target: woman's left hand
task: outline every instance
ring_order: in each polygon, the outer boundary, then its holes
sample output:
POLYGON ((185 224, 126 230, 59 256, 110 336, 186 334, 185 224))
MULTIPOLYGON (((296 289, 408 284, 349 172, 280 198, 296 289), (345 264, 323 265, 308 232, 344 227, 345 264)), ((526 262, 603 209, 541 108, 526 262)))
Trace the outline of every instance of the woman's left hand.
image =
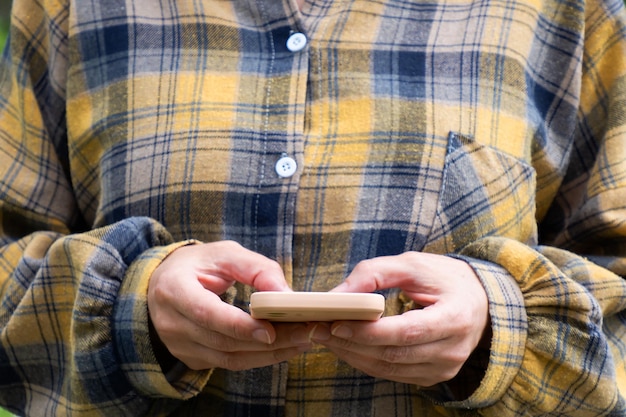
POLYGON ((312 333, 312 340, 324 345, 352 366, 372 376, 427 387, 454 378, 481 340, 489 324, 488 300, 484 288, 473 270, 466 262, 446 256, 414 252, 408 252, 401 255, 377 258, 360 262, 342 285, 332 290, 342 292, 369 292, 389 288, 400 288, 422 308, 409 311, 401 315, 382 318, 375 322, 342 321, 330 324, 318 323, 312 333))

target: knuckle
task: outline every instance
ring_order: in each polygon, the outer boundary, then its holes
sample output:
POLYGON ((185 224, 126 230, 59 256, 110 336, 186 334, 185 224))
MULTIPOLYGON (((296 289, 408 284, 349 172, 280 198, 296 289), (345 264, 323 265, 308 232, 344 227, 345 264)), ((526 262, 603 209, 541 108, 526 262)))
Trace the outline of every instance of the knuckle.
MULTIPOLYGON (((211 243, 216 246, 219 245, 224 249, 227 250, 236 250, 242 248, 241 244, 233 240, 223 240, 221 241, 211 243)), ((210 242, 209 245, 211 244, 210 242)))
POLYGON ((400 365, 382 360, 373 360, 366 363, 361 364, 360 369, 364 372, 371 376, 379 378, 389 379, 393 379, 398 373, 400 365))
POLYGON ((457 324, 457 331, 461 333, 462 335, 466 335, 470 333, 472 329, 474 322, 470 315, 464 314, 457 314, 452 317, 454 321, 452 322, 457 324))
POLYGON ((372 268, 371 266, 373 263, 372 259, 364 259, 366 260, 362 260, 357 263, 354 269, 354 271, 361 272, 367 272, 371 270, 372 268))
POLYGON ((409 348, 405 347, 388 346, 384 348, 381 358, 384 362, 392 363, 394 364, 404 362, 410 356, 409 348))
POLYGON ((461 368, 454 367, 450 367, 452 368, 446 368, 442 370, 436 383, 446 381, 452 380, 458 373, 460 369, 461 368))
POLYGON ((378 361, 375 371, 379 376, 394 377, 398 374, 399 366, 398 364, 384 361, 378 361))
POLYGON ((223 352, 232 352, 236 351, 236 344, 234 340, 212 331, 205 333, 205 338, 207 346, 213 349, 223 352))
POLYGON ((211 326, 211 322, 210 317, 211 317, 210 312, 207 307, 201 304, 195 303, 188 306, 188 310, 189 318, 191 321, 196 323, 200 326, 205 328, 209 328, 211 326))
POLYGON ((358 275, 377 275, 377 267, 376 269, 377 259, 366 259, 358 262, 352 271, 358 275))
POLYGON ((423 326, 416 323, 412 323, 406 327, 403 333, 401 341, 405 345, 412 345, 417 344, 421 340, 422 340, 424 336, 427 331, 423 326))
POLYGON ((265 260, 267 261, 267 269, 269 272, 273 272, 278 274, 282 274, 283 272, 282 268, 279 262, 273 259, 269 259, 265 260))
POLYGON ((240 355, 232 354, 221 354, 219 362, 218 367, 228 370, 233 371, 240 371, 246 369, 245 363, 242 359, 240 355))
POLYGON ((449 324, 450 322, 451 329, 458 337, 462 337, 467 335, 471 333, 476 325, 477 320, 474 315, 467 311, 459 309, 455 309, 448 312, 446 319, 449 324))
POLYGON ((456 349, 453 349, 450 353, 449 358, 449 362, 458 366, 462 365, 467 361, 473 350, 468 346, 460 346, 456 349))
POLYGON ((169 288, 165 285, 155 285, 151 287, 150 296, 151 300, 155 306, 160 306, 167 305, 172 298, 172 293, 169 288))
POLYGON ((445 355, 440 357, 440 374, 443 380, 448 380, 454 378, 465 363, 468 357, 469 356, 465 350, 459 350, 453 349, 446 352, 445 355))
POLYGON ((337 347, 345 350, 349 350, 355 346, 355 343, 350 340, 346 339, 342 339, 336 338, 334 343, 337 347))
POLYGON ((411 263, 415 262, 416 256, 420 256, 415 252, 413 251, 407 251, 398 255, 398 259, 403 262, 407 263, 411 263))

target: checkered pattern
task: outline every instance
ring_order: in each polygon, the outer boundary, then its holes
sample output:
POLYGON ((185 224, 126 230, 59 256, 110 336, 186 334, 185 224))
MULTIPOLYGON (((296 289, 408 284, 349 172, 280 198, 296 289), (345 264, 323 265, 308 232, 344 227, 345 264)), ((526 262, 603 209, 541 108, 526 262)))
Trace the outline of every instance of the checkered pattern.
MULTIPOLYGON (((626 71, 626 18, 621 0, 566 1, 460 0, 314 0, 300 12, 288 1, 226 0, 152 2, 147 0, 17 0, 13 9, 11 40, 0 67, 0 404, 28 416, 136 416, 140 415, 269 416, 626 416, 626 71), (209 242, 229 238, 280 262, 293 289, 326 291, 340 282, 360 260, 414 250, 458 256, 473 265, 489 295, 493 337, 490 351, 478 350, 455 379, 430 390, 368 377, 321 349, 273 367, 241 372, 183 370, 169 380, 162 374, 149 342, 146 297, 148 277, 166 255, 190 239, 209 242), (298 163, 295 176, 278 177, 273 165, 286 154, 298 163), (300 52, 289 51, 285 42, 293 32, 305 32, 309 44, 300 52)), ((405 306, 397 291, 388 291, 388 314, 400 314, 405 306)), ((251 288, 235 287, 228 299, 244 308, 251 288)))

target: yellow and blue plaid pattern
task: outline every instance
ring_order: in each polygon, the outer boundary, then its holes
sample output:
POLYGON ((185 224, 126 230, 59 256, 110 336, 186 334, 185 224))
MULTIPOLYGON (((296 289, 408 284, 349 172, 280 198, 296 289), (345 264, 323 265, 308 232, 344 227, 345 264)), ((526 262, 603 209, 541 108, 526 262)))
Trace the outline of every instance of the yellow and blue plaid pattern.
MULTIPOLYGON (((626 416, 626 74, 626 18, 621 0, 423 0, 314 0, 300 12, 289 1, 231 0, 153 2, 145 0, 22 0, 14 3, 10 43, 0 64, 0 405, 24 415, 39 416, 205 415, 210 416, 626 416), (243 372, 212 370, 163 375, 150 344, 145 290, 151 273, 166 255, 183 243, 231 239, 280 262, 294 290, 325 291, 336 285, 363 259, 415 250, 458 256, 470 263, 483 281, 489 297, 493 339, 490 350, 479 349, 454 380, 428 390, 365 376, 321 349, 276 366, 243 372), (297 162, 297 173, 288 179, 275 175, 274 164, 286 154, 297 162), (302 51, 291 52, 285 43, 293 32, 306 33, 308 44, 302 51)), ((411 307, 397 291, 387 291, 389 315, 411 307)), ((224 297, 245 309, 250 289, 237 286, 224 297)))

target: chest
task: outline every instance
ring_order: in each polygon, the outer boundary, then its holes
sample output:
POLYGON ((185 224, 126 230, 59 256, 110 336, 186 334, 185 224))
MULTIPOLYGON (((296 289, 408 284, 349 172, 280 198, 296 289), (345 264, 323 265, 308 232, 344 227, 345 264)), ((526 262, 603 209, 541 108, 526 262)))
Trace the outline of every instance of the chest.
MULTIPOLYGON (((123 10, 104 28, 87 29, 87 23, 76 22, 76 60, 69 74, 71 82, 68 117, 72 156, 78 175, 96 165, 98 181, 76 178, 86 216, 98 225, 131 215, 149 215, 164 223, 176 236, 208 240, 231 238, 273 257, 293 256, 293 248, 301 246, 301 264, 325 258, 331 265, 350 264, 364 258, 410 250, 452 251, 480 235, 509 233, 523 240, 533 239, 536 185, 536 150, 549 142, 555 149, 570 136, 566 127, 575 113, 575 101, 561 100, 558 112, 553 105, 559 98, 557 85, 566 84, 575 94, 577 66, 569 57, 578 44, 559 40, 559 48, 545 49, 547 34, 539 5, 488 1, 434 3, 387 1, 311 2, 299 13, 286 3, 266 2, 262 8, 243 2, 217 2, 201 11, 188 2, 179 2, 177 10, 162 10, 154 17, 123 10), (276 172, 288 160, 289 176, 276 172)), ((92 13, 86 8, 76 15, 92 13)))

